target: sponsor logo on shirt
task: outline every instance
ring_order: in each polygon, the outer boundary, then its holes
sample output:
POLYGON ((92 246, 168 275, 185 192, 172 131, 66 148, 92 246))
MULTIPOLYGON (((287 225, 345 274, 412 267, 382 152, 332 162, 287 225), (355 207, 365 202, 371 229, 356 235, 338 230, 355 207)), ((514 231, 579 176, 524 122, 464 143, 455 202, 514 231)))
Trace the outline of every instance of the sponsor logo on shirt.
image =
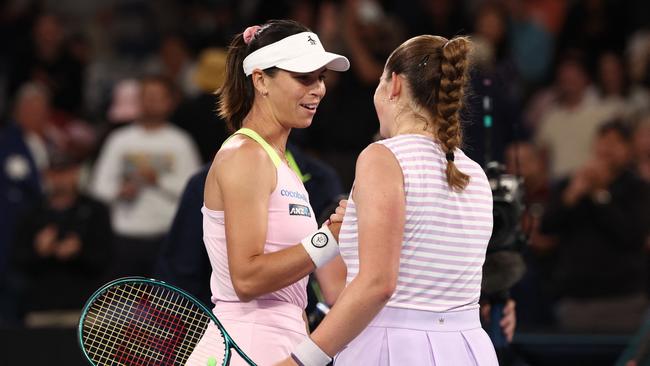
POLYGON ((289 204, 289 214, 293 216, 302 216, 311 217, 310 207, 306 206, 297 204, 289 204))
POLYGON ((281 196, 296 198, 302 200, 306 202, 309 202, 306 196, 306 195, 296 191, 292 191, 284 189, 283 188, 280 192, 281 196))

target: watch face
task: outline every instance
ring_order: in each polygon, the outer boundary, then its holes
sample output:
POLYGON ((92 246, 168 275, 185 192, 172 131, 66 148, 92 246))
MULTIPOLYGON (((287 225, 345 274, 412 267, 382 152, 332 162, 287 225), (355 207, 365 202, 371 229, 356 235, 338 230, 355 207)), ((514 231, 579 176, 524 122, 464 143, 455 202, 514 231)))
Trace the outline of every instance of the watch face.
POLYGON ((321 248, 327 245, 328 241, 328 238, 326 234, 318 232, 311 239, 311 241, 312 245, 318 248, 321 248))

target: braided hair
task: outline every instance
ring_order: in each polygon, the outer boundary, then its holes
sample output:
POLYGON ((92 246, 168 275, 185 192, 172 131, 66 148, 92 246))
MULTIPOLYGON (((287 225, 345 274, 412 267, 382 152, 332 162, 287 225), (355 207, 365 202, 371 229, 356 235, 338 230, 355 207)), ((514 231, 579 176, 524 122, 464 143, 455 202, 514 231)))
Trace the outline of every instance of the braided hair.
POLYGON ((386 67, 388 76, 393 72, 403 76, 407 81, 412 91, 413 99, 417 105, 427 111, 433 123, 433 129, 447 160, 446 174, 449 187, 460 192, 468 185, 470 177, 458 169, 454 162, 454 151, 462 145, 462 130, 460 118, 460 113, 465 95, 465 86, 468 81, 468 55, 471 43, 468 37, 455 37, 449 40, 443 37, 428 35, 422 35, 410 39, 405 42, 392 53, 387 62, 386 67))

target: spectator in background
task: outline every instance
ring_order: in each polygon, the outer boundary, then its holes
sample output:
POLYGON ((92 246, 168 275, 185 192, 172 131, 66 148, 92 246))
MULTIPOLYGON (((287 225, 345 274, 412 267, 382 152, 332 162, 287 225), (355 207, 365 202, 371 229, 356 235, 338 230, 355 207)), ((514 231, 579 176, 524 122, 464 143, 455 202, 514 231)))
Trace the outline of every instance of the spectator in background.
POLYGON ((116 234, 116 254, 115 267, 112 272, 113 276, 130 275, 150 276, 162 240, 170 225, 181 193, 186 181, 199 167, 199 159, 194 145, 188 135, 170 124, 167 119, 174 107, 173 98, 173 86, 164 77, 145 77, 141 82, 141 117, 132 124, 116 131, 110 136, 102 149, 95 167, 91 190, 99 198, 110 204, 113 227, 116 234))
POLYGON ((69 49, 65 34, 65 30, 59 17, 53 14, 46 13, 37 17, 32 32, 32 39, 22 49, 18 49, 10 75, 9 90, 11 96, 24 83, 30 81, 37 81, 43 84, 51 91, 52 99, 52 106, 57 120, 66 120, 76 115, 80 112, 82 105, 83 69, 81 60, 76 59, 69 49))
POLYGON ((591 331, 632 332, 638 327, 647 307, 646 290, 646 260, 643 247, 648 230, 647 219, 650 215, 650 194, 647 183, 643 182, 632 170, 631 136, 628 127, 619 120, 601 125, 597 131, 590 159, 561 183, 542 219, 541 232, 557 236, 557 259, 554 278, 560 297, 556 309, 557 320, 562 329, 572 331, 591 331))
POLYGON ((114 85, 112 92, 112 100, 107 113, 107 121, 113 124, 124 124, 129 123, 140 118, 141 108, 140 98, 141 88, 139 80, 133 79, 123 79, 114 85))
POLYGON ((623 57, 614 51, 606 51, 601 53, 598 59, 597 77, 596 81, 602 104, 604 104, 616 110, 616 114, 628 120, 635 117, 639 112, 639 107, 633 101, 639 96, 634 96, 633 93, 639 93, 638 89, 632 88, 631 80, 625 67, 623 57))
POLYGON ((550 197, 550 188, 547 165, 541 152, 533 143, 520 141, 510 144, 506 149, 505 160, 507 173, 523 178, 524 204, 526 211, 522 216, 522 230, 529 235, 529 244, 534 251, 545 252, 553 245, 552 241, 540 234, 539 230, 539 226, 541 218, 546 209, 546 205, 550 197))
POLYGON ((627 30, 625 12, 629 2, 621 2, 609 0, 589 0, 572 2, 568 7, 567 16, 563 28, 558 36, 558 49, 562 51, 573 48, 582 49, 588 60, 596 60, 602 50, 625 44, 627 30))
POLYGON ((492 2, 488 2, 480 7, 474 23, 472 63, 475 65, 470 72, 471 93, 468 97, 463 116, 464 127, 464 152, 472 159, 484 167, 491 161, 504 161, 504 147, 517 137, 521 117, 519 81, 518 71, 511 57, 508 35, 508 15, 504 7, 492 2), (485 98, 490 98, 489 106, 485 106, 485 98), (487 126, 485 122, 488 114, 491 118, 487 126))
POLYGON ((633 141, 636 170, 640 177, 646 182, 650 183, 650 113, 643 116, 645 117, 640 118, 635 127, 633 141))
POLYGON ((507 36, 511 39, 513 60, 526 86, 525 90, 526 94, 531 93, 531 88, 543 81, 548 72, 554 57, 554 51, 555 41, 554 34, 564 20, 565 6, 562 1, 547 1, 525 0, 523 1, 508 1, 504 2, 509 14, 510 31, 507 36))
POLYGON ((112 96, 110 104, 106 113, 106 122, 98 126, 97 131, 97 142, 94 148, 91 158, 93 162, 97 159, 99 152, 106 142, 107 138, 116 130, 129 124, 139 119, 141 115, 141 90, 140 81, 136 79, 122 79, 115 84, 112 89, 112 96))
POLYGON ((0 131, 0 279, 4 272, 6 257, 5 253, 13 239, 13 234, 16 222, 16 218, 39 199, 41 194, 41 171, 48 166, 48 149, 45 134, 49 121, 50 110, 49 95, 46 89, 39 84, 29 83, 22 86, 16 96, 13 118, 5 128, 0 131))
POLYGON ((192 81, 199 91, 198 95, 190 97, 184 99, 171 117, 172 122, 189 133, 198 147, 203 163, 211 162, 216 152, 229 134, 227 130, 225 121, 219 117, 216 111, 218 99, 217 91, 221 86, 225 77, 226 53, 224 49, 208 48, 201 52, 198 59, 198 64, 192 76, 192 81))
MULTIPOLYGON (((637 121, 634 127, 634 133, 632 138, 634 162, 634 169, 641 179, 650 185, 650 114, 649 112, 637 121)), ((645 239, 645 246, 648 268, 650 269, 650 231, 648 232, 645 239)), ((648 280, 647 285, 648 293, 650 296, 650 271, 648 269, 648 280)), ((650 227, 650 217, 648 217, 647 223, 647 227, 650 227)))
POLYGON ((626 50, 627 60, 627 64, 632 82, 635 84, 643 84, 646 88, 650 86, 650 30, 643 29, 638 31, 630 37, 626 50))
POLYGON ((523 178, 523 196, 524 212, 521 216, 521 229, 527 238, 526 244, 522 249, 522 254, 526 264, 526 272, 524 276, 513 288, 511 292, 513 298, 517 300, 518 308, 518 322, 525 325, 545 325, 551 323, 553 318, 551 308, 552 298, 550 278, 554 257, 551 253, 555 247, 554 238, 540 233, 540 223, 550 197, 550 185, 548 179, 548 170, 541 151, 533 143, 520 141, 510 144, 506 149, 505 157, 506 173, 523 178))
POLYGON ((544 114, 535 133, 536 144, 548 154, 550 174, 552 181, 573 173, 577 169, 586 163, 589 158, 591 145, 599 125, 613 117, 617 110, 611 106, 603 105, 592 87, 589 75, 582 56, 578 53, 569 53, 563 57, 557 68, 555 85, 556 101, 544 114))
POLYGON ((624 98, 627 94, 630 82, 629 78, 624 68, 623 61, 620 55, 613 51, 605 51, 599 55, 598 62, 597 78, 596 80, 599 91, 604 100, 611 98, 620 103, 623 103, 624 98))
POLYGON ((19 286, 16 290, 20 298, 19 308, 27 326, 61 326, 72 327, 77 324, 81 308, 88 297, 102 284, 112 249, 112 233, 108 208, 103 204, 79 192, 80 163, 72 157, 60 154, 52 156, 51 162, 44 175, 45 198, 26 213, 18 223, 11 257, 12 261, 12 274, 19 286))
POLYGON ((419 34, 436 34, 448 37, 460 33, 465 25, 463 19, 466 2, 462 2, 450 0, 418 0, 414 1, 390 1, 393 10, 403 21, 408 31, 408 35, 412 36, 419 34))
POLYGON ((631 84, 630 97, 630 106, 633 111, 632 119, 637 119, 644 116, 650 109, 650 30, 641 30, 632 35, 628 41, 625 53, 625 67, 629 75, 631 84))
POLYGON ((339 5, 327 0, 321 7, 322 11, 318 23, 326 32, 318 32, 323 35, 325 44, 338 46, 335 50, 350 57, 352 61, 350 72, 338 75, 328 74, 326 81, 328 96, 321 103, 309 129, 292 131, 292 138, 302 149, 314 151, 318 157, 336 170, 346 191, 350 189, 353 184, 355 164, 358 154, 371 142, 379 127, 372 102, 373 91, 382 72, 384 61, 390 53, 403 39, 404 30, 397 20, 385 12, 376 1, 349 1, 339 5), (345 117, 340 113, 346 111, 345 117))
POLYGON ((149 74, 159 74, 167 78, 175 84, 175 91, 179 92, 179 97, 194 97, 199 91, 196 84, 194 83, 193 78, 196 66, 193 60, 185 40, 179 35, 173 34, 169 34, 162 39, 158 53, 145 67, 145 71, 149 74))

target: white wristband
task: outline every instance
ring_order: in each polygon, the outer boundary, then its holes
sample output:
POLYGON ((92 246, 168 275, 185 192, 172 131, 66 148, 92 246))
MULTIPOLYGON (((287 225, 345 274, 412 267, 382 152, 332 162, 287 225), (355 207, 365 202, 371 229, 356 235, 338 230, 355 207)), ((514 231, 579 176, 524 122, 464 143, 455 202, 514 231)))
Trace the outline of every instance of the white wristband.
POLYGON ((313 261, 317 268, 321 267, 339 254, 339 247, 337 242, 327 225, 323 225, 320 229, 303 239, 301 243, 313 261))
POLYGON ((304 341, 299 344, 292 354, 292 358, 296 361, 302 366, 325 366, 331 362, 332 358, 327 355, 321 348, 317 346, 309 336, 304 341))

